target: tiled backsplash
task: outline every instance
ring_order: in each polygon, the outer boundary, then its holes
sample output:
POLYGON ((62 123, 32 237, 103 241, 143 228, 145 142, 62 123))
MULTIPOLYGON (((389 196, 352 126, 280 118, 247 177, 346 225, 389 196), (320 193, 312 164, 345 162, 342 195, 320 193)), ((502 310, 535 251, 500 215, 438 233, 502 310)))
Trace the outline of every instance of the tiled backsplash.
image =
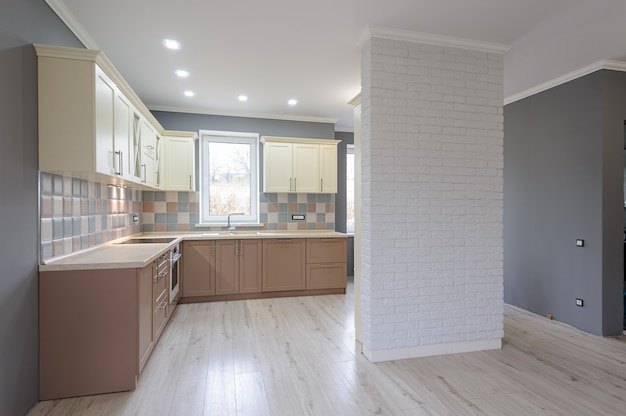
POLYGON ((139 214, 141 210, 141 191, 117 187, 79 179, 41 172, 40 177, 41 254, 42 259, 69 253, 95 246, 114 239, 141 232, 141 221, 133 223, 133 214, 139 214))
MULTIPOLYGON (((199 222, 199 194, 195 192, 155 191, 142 191, 129 188, 122 188, 90 181, 41 172, 40 183, 41 258, 45 259, 96 246, 105 242, 141 232, 219 230, 226 227, 195 227, 199 222), (133 214, 138 214, 138 222, 133 222, 133 214)), ((278 230, 335 230, 335 194, 267 194, 261 193, 260 198, 260 221, 263 225, 257 229, 278 230), (292 220, 292 214, 304 214, 305 220, 292 220)), ((242 226, 238 229, 251 228, 242 226)))
MULTIPOLYGON (((265 194, 261 193, 260 198, 260 222, 264 225, 259 229, 278 230, 322 230, 329 229, 334 230, 335 222, 335 194, 265 194), (291 214, 305 214, 305 220, 291 220, 291 214)), ((163 231, 186 231, 207 230, 206 226, 195 228, 199 221, 199 194, 194 192, 156 191, 143 191, 142 218, 144 232, 163 231)), ((220 230, 225 227, 212 227, 208 229, 220 230)), ((241 226, 240 229, 250 228, 241 226)))

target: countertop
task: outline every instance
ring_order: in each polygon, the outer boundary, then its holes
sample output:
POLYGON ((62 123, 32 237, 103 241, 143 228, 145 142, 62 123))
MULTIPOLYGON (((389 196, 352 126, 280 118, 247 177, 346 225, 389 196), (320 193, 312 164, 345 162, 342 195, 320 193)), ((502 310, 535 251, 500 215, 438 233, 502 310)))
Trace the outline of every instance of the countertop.
POLYGON ((348 234, 332 231, 321 230, 301 231, 235 231, 231 232, 221 231, 214 231, 186 233, 150 233, 136 234, 108 242, 99 246, 65 255, 43 260, 39 267, 39 271, 82 270, 132 268, 141 268, 146 266, 175 245, 186 240, 246 239, 286 238, 290 239, 297 238, 347 238, 348 234), (173 237, 177 239, 169 243, 128 244, 123 245, 118 243, 137 237, 147 237, 151 238, 166 237, 173 237))

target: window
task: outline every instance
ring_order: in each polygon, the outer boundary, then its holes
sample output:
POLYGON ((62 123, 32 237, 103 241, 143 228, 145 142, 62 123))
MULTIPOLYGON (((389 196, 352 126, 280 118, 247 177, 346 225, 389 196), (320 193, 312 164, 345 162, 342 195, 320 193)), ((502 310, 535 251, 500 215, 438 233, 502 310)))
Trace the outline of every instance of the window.
POLYGON ((258 134, 200 130, 200 223, 209 224, 225 223, 229 213, 241 213, 245 215, 232 217, 231 222, 238 224, 255 224, 259 222, 258 213, 259 200, 258 187, 258 134))
POLYGON ((347 144, 346 175, 346 216, 347 224, 346 229, 347 233, 354 233, 355 221, 355 212, 354 189, 354 180, 355 176, 354 172, 354 145, 347 144))

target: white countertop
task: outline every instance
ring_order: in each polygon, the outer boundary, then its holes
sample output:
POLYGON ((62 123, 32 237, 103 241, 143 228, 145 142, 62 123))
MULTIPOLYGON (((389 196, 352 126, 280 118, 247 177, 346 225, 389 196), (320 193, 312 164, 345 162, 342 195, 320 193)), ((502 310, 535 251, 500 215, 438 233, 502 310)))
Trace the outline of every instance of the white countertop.
POLYGON ((39 271, 80 270, 129 268, 141 268, 147 265, 176 244, 186 240, 244 239, 285 238, 348 238, 347 234, 333 231, 320 230, 290 231, 271 231, 266 231, 200 232, 190 233, 150 233, 138 234, 111 241, 99 246, 73 253, 44 260, 39 267, 39 271), (151 238, 166 237, 173 237, 177 240, 167 243, 123 244, 118 243, 137 237, 147 237, 151 238))

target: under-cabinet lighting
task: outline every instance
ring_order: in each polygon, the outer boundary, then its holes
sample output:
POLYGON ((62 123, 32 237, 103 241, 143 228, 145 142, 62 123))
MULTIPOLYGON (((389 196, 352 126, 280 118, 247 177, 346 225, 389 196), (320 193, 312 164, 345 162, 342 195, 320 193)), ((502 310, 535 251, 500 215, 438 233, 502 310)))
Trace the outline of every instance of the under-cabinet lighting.
POLYGON ((187 97, 192 97, 196 95, 195 92, 194 92, 190 90, 186 90, 182 93, 187 97))
POLYGON ((163 39, 163 44, 166 48, 174 50, 178 50, 181 49, 181 44, 179 41, 170 39, 163 39))
POLYGON ((298 100, 294 99, 289 99, 288 101, 288 105, 293 106, 295 106, 298 102, 298 100))
POLYGON ((244 95, 239 95, 238 98, 238 100, 242 102, 246 102, 248 100, 248 96, 244 95))
POLYGON ((107 187, 111 188, 126 189, 129 187, 125 185, 110 184, 107 184, 107 187))
POLYGON ((178 69, 180 70, 176 70, 175 73, 178 77, 183 78, 185 78, 189 76, 190 74, 190 72, 186 70, 178 69))

